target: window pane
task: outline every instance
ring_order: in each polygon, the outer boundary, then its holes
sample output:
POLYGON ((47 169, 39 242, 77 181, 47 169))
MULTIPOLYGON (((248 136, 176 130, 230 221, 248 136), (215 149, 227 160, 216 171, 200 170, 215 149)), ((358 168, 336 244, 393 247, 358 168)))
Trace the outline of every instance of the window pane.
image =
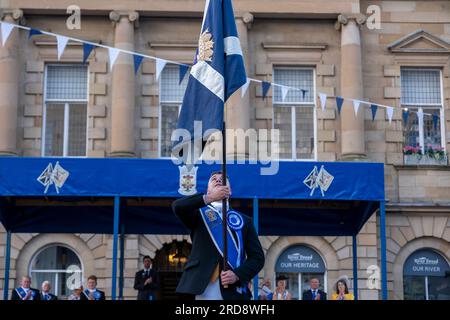
POLYGON ((310 159, 314 157, 313 153, 314 151, 314 112, 312 107, 296 107, 296 153, 298 159, 310 159))
POLYGON ((176 129, 177 123, 178 118, 179 106, 175 105, 161 105, 161 138, 160 136, 161 142, 161 157, 170 157, 171 155, 172 146, 171 137, 172 131, 176 129))
POLYGON ((421 276, 404 276, 403 280, 404 292, 404 299, 407 300, 426 300, 425 283, 425 277, 421 276))
POLYGON ((160 90, 160 103, 169 102, 174 103, 172 102, 180 103, 183 101, 184 93, 186 89, 188 81, 189 76, 187 74, 180 85, 179 82, 179 67, 172 65, 167 65, 161 74, 160 79, 161 83, 160 90))
POLYGON ((279 155, 280 159, 292 159, 292 134, 291 107, 274 107, 274 129, 278 129, 280 134, 279 149, 279 155))
MULTIPOLYGON (((314 78, 314 73, 312 69, 290 68, 275 68, 273 76, 275 83, 295 88, 307 90, 306 94, 304 99, 301 90, 289 90, 284 102, 298 103, 302 103, 306 102, 310 103, 314 103, 314 83, 313 76, 314 78)), ((282 91, 280 87, 276 86, 273 87, 274 93, 274 103, 282 103, 282 91)))
POLYGON ((63 156, 64 131, 64 104, 48 104, 46 108, 45 131, 45 156, 63 156))
POLYGON ((63 100, 74 99, 87 100, 87 89, 88 85, 87 76, 87 67, 83 65, 47 65, 46 88, 46 99, 52 99, 63 100))
POLYGON ((73 104, 69 106, 69 137, 68 156, 86 156, 86 140, 87 110, 87 106, 84 104, 73 104))
POLYGON ((440 74, 440 70, 434 69, 413 69, 403 68, 401 71, 401 99, 402 103, 413 104, 441 104, 441 93, 440 74))
POLYGON ((33 261, 32 270, 66 270, 70 266, 74 265, 81 268, 81 264, 76 254, 71 250, 65 247, 59 246, 52 246, 45 249, 41 252, 38 255, 33 261))
POLYGON ((429 300, 450 300, 450 276, 446 277, 439 277, 429 276, 428 279, 429 296, 429 300))
MULTIPOLYGON (((436 108, 423 108, 424 112, 431 115, 424 115, 424 144, 425 148, 432 147, 436 148, 441 146, 440 109, 436 108), (431 114, 437 114, 438 116, 436 127, 433 121, 431 114)), ((405 145, 417 147, 420 146, 419 135, 418 116, 417 114, 418 108, 408 108, 409 112, 408 120, 405 126, 405 145)))

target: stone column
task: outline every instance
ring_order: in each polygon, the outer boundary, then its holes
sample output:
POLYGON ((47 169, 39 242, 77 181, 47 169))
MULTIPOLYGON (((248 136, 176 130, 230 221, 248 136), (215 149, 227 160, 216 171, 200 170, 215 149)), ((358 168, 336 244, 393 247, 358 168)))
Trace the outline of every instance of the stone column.
MULTIPOLYGON (((359 14, 352 16, 339 15, 336 27, 341 29, 341 63, 340 78, 341 96, 348 98, 363 99, 362 68, 360 27, 365 21, 365 16, 359 14)), ((351 101, 345 101, 341 111, 341 160, 362 160, 366 158, 365 148, 364 125, 364 107, 360 106, 357 118, 355 115, 353 105, 351 101)))
MULTIPOLYGON (((4 47, 0 45, 0 156, 16 156, 18 153, 17 144, 19 89, 20 70, 19 51, 19 29, 14 28, 11 33, 4 47)), ((17 9, 15 10, 7 10, 3 11, 3 21, 12 24, 16 24, 23 15, 22 10, 17 9)))
MULTIPOLYGON (((132 55, 121 53, 118 57, 113 68, 112 78, 111 126, 111 157, 135 157, 135 151, 135 84, 134 63, 132 55)), ((115 28, 115 38, 114 47, 126 50, 134 51, 134 28, 140 15, 136 12, 122 11, 112 11, 109 18, 114 22, 115 28)))
MULTIPOLYGON (((241 90, 238 90, 228 101, 226 105, 226 112, 225 110, 227 129, 241 129, 245 131, 250 128, 250 90, 243 98, 241 94, 241 90)), ((248 32, 253 21, 253 15, 249 13, 245 13, 242 17, 236 18, 236 24, 243 54, 247 77, 249 77, 250 71, 248 32)), ((234 145, 234 148, 227 148, 227 157, 229 158, 236 157, 236 159, 246 159, 248 156, 248 151, 243 143, 241 146, 234 145)))

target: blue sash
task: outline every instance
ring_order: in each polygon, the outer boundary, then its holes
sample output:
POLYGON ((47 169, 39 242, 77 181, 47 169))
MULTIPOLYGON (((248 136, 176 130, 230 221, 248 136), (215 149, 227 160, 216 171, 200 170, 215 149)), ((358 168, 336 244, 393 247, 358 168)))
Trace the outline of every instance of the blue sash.
MULTIPOLYGON (((15 289, 17 293, 20 297, 21 299, 25 298, 26 294, 25 290, 21 287, 19 287, 15 289)), ((36 294, 33 290, 30 289, 28 290, 31 290, 31 295, 33 298, 33 300, 36 294)))
MULTIPOLYGON (((93 291, 94 300, 99 300, 100 298, 100 294, 99 292, 95 290, 96 291, 93 291)), ((89 296, 90 292, 89 289, 85 289, 87 290, 84 290, 84 293, 88 300, 90 300, 89 296)))
MULTIPOLYGON (((231 267, 234 270, 240 266, 245 260, 245 253, 242 233, 242 229, 244 225, 244 221, 240 213, 230 209, 227 213, 227 219, 228 225, 227 229, 228 255, 228 263, 231 267), (237 243, 235 240, 230 229, 234 230, 237 236, 237 243)), ((223 242, 222 219, 220 212, 212 206, 208 205, 208 206, 200 209, 201 216, 212 241, 219 252, 223 257, 223 242)), ((238 292, 246 292, 246 286, 238 288, 238 292)))

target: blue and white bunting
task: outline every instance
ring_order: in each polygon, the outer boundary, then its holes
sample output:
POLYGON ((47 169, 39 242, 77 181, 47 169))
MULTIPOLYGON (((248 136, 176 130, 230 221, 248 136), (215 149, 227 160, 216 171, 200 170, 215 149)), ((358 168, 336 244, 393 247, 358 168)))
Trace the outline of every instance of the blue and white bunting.
POLYGON ((265 99, 271 86, 271 83, 263 81, 262 82, 262 94, 263 100, 265 99))
POLYGON ((392 121, 394 109, 393 107, 386 107, 386 112, 390 125, 392 122, 392 121))
POLYGON ((108 51, 110 66, 110 70, 112 73, 113 67, 117 59, 120 52, 120 50, 115 48, 110 47, 109 49, 108 47, 108 51))
POLYGON ((370 108, 371 106, 372 121, 372 123, 375 119, 378 107, 376 104, 371 104, 370 108))
POLYGON ((181 64, 179 66, 179 86, 182 83, 188 70, 189 70, 189 67, 185 65, 181 64))
POLYGON ((341 112, 342 107, 344 100, 345 99, 339 96, 337 96, 336 99, 336 104, 338 111, 339 115, 341 112))
POLYGON ((93 45, 89 43, 83 43, 83 63, 87 63, 86 62, 90 54, 94 48, 94 45, 93 45))
POLYGON ((40 30, 31 28, 29 30, 29 37, 27 38, 30 38, 35 35, 40 35, 43 33, 40 30))
POLYGON ((319 93, 319 95, 321 106, 322 111, 325 112, 326 106, 327 95, 324 93, 319 93))
POLYGON ((282 97, 282 101, 285 102, 285 100, 289 91, 289 87, 285 86, 281 86, 282 97))
POLYGON ((135 54, 133 56, 134 65, 134 69, 135 75, 139 69, 141 64, 143 60, 143 56, 135 54))
POLYGON ((304 100, 306 96, 306 92, 307 94, 308 90, 303 89, 299 90, 302 92, 302 99, 304 100))
POLYGON ((353 106, 355 114, 355 116, 357 116, 359 108, 361 101, 357 100, 353 100, 353 106))
POLYGON ((167 63, 167 61, 162 59, 157 58, 155 64, 156 62, 156 80, 158 80, 163 70, 167 63))
POLYGON ((64 36, 58 35, 56 36, 57 42, 57 56, 59 61, 66 47, 69 40, 70 39, 64 36))
POLYGON ((5 45, 11 33, 14 28, 14 24, 7 23, 3 22, 0 23, 0 24, 2 40, 2 46, 6 46, 5 45))
POLYGON ((248 78, 247 78, 245 83, 241 88, 241 97, 244 97, 249 87, 251 80, 248 78))

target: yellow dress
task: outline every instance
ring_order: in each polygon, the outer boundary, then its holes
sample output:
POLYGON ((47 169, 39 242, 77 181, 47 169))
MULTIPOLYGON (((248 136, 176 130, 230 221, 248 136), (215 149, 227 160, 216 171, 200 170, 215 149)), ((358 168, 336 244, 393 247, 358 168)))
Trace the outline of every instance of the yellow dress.
MULTIPOLYGON (((349 294, 344 294, 344 299, 342 300, 354 300, 354 295, 351 293, 347 293, 349 294)), ((333 293, 331 299, 332 300, 339 300, 339 294, 335 293, 333 293)))

